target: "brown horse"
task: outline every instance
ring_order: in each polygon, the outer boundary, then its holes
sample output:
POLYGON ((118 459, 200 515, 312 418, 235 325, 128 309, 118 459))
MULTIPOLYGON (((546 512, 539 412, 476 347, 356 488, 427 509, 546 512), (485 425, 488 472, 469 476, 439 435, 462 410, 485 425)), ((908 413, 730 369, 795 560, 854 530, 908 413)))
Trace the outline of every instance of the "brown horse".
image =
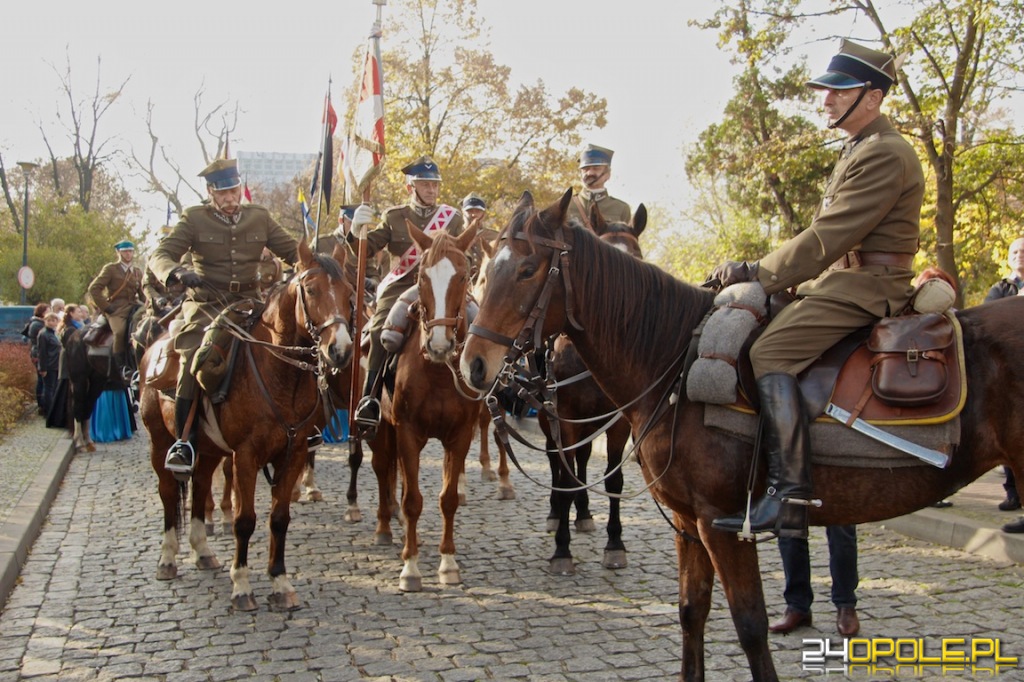
MULTIPOLYGON (((506 230, 504 243, 489 267, 487 292, 463 353, 462 370, 476 388, 487 389, 503 370, 508 341, 520 333, 531 339, 535 320, 538 336, 566 332, 603 389, 628 417, 634 437, 645 431, 638 459, 654 498, 673 511, 679 567, 679 610, 682 629, 682 678, 704 680, 704 635, 715 574, 720 578, 754 681, 778 680, 767 639, 767 618, 755 545, 712 527, 712 519, 742 510, 753 447, 703 424, 704 405, 687 401, 683 391, 674 402, 668 394, 678 383, 678 369, 692 332, 712 304, 712 293, 678 281, 659 269, 606 246, 586 230, 564 225, 570 191, 560 201, 540 212, 526 193, 506 230)), ((969 387, 962 414, 960 445, 947 468, 911 467, 879 469, 814 465, 815 494, 824 504, 810 513, 814 525, 859 524, 904 515, 940 500, 999 464, 1010 464, 1016 473, 1024 474, 1024 454, 1017 445, 1024 439, 1024 425, 1017 404, 1024 393, 1024 375, 1017 361, 1020 337, 1024 336, 1024 300, 1009 299, 957 312, 963 330, 969 387)), ((761 470, 755 489, 763 489, 765 472, 761 470)))
POLYGON ((460 569, 455 559, 454 520, 459 503, 458 486, 478 421, 481 405, 465 387, 456 385, 456 362, 465 338, 469 264, 465 253, 476 234, 475 225, 456 238, 441 230, 433 240, 410 223, 409 230, 423 254, 418 275, 418 323, 412 327, 397 358, 393 391, 382 400, 382 421, 370 446, 373 453, 372 464, 378 480, 379 496, 376 535, 376 544, 392 544, 391 520, 396 504, 397 477, 400 471, 402 479, 401 509, 405 520, 405 535, 399 589, 403 591, 422 591, 422 577, 418 567, 419 541, 417 526, 424 502, 419 489, 419 457, 428 439, 438 438, 444 447, 443 484, 439 502, 443 523, 438 574, 441 584, 460 584, 460 569))
MULTIPOLYGON (((592 449, 590 438, 606 426, 608 419, 594 421, 601 416, 615 413, 615 406, 594 380, 568 337, 560 334, 554 342, 547 369, 557 382, 567 382, 557 390, 558 434, 564 453, 559 454, 554 432, 545 411, 539 411, 538 422, 546 437, 546 447, 552 475, 552 489, 547 529, 555 533, 555 552, 549 560, 549 571, 556 575, 575 575, 575 565, 571 551, 570 508, 574 505, 576 509, 575 527, 578 532, 593 533, 596 529, 590 509, 587 482, 587 469, 592 449)), ((627 564, 626 550, 622 538, 620 500, 623 487, 622 458, 630 433, 629 422, 619 419, 605 430, 607 459, 604 487, 609 499, 609 513, 606 528, 607 538, 601 565, 609 569, 625 568, 627 564)), ((595 203, 591 211, 589 225, 601 240, 639 259, 643 258, 638 239, 646 226, 647 214, 645 206, 640 203, 630 225, 618 222, 606 223, 595 203)))
MULTIPOLYGON (((261 469, 272 479, 268 568, 273 584, 271 607, 291 610, 300 604, 288 577, 284 557, 292 491, 307 461, 307 438, 327 422, 318 385, 332 369, 345 367, 351 357, 351 338, 347 324, 353 293, 341 270, 345 251, 335 249, 335 257, 313 254, 303 240, 294 276, 269 291, 263 312, 243 342, 227 399, 215 406, 204 397, 197 415, 197 464, 192 477, 193 497, 189 538, 198 568, 211 569, 221 566, 207 542, 203 511, 214 471, 222 457, 231 457, 233 476, 235 554, 231 570, 233 607, 240 610, 256 610, 257 606, 249 580, 248 551, 250 539, 256 527, 255 488, 261 469)), ((151 438, 151 464, 159 479, 159 491, 164 511, 164 536, 156 578, 169 580, 177 576, 178 531, 184 519, 179 516, 188 484, 179 484, 164 467, 165 452, 175 439, 173 400, 144 381, 140 411, 151 438)), ((162 346, 162 340, 144 355, 143 377, 162 346)))

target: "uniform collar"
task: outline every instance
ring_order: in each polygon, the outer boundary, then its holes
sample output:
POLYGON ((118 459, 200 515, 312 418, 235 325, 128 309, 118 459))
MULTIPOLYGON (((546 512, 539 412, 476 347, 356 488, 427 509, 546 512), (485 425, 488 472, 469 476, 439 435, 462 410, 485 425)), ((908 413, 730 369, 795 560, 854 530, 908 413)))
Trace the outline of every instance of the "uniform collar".
POLYGON ((609 195, 607 189, 603 189, 592 191, 590 189, 584 188, 581 192, 581 194, 585 200, 592 201, 600 201, 609 195))

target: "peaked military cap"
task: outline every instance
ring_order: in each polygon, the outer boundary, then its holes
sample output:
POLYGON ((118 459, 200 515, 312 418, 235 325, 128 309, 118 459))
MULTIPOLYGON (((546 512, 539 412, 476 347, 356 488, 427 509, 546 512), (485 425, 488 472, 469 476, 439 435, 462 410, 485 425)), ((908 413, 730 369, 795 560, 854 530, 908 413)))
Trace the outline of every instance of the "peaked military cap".
POLYGON ((885 95, 896 79, 896 61, 893 55, 872 49, 844 39, 841 43, 839 53, 832 58, 825 74, 807 82, 807 86, 817 89, 835 89, 840 90, 858 88, 868 85, 872 88, 881 90, 885 95))
POLYGON ((235 188, 241 186, 241 178, 237 166, 237 159, 216 159, 198 174, 210 185, 216 190, 225 190, 235 188))
POLYGON ((115 250, 119 251, 126 250, 134 250, 135 246, 134 243, 128 240, 124 240, 119 242, 114 245, 115 250))
POLYGON ((610 165, 612 157, 614 153, 612 150, 588 143, 587 147, 580 153, 579 167, 582 168, 590 166, 605 165, 610 165))
POLYGON ((437 164, 433 161, 431 157, 424 155, 419 158, 402 169, 409 182, 416 180, 428 180, 441 181, 441 176, 437 164))
POLYGON ((486 210, 487 206, 483 198, 474 193, 469 193, 462 201, 462 209, 468 209, 472 208, 486 210))

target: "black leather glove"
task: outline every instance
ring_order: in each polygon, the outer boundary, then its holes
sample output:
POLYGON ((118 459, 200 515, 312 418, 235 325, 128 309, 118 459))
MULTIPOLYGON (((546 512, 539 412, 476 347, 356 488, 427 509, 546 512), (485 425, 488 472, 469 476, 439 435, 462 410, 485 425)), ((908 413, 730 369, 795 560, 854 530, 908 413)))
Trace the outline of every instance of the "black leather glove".
POLYGON ((759 267, 758 262, 749 263, 745 261, 740 262, 732 261, 726 261, 715 268, 712 272, 711 279, 719 279, 722 288, 738 283, 756 281, 759 267))
POLYGON ((186 270, 177 274, 177 277, 180 283, 186 287, 191 288, 196 288, 202 286, 202 279, 194 272, 186 270))

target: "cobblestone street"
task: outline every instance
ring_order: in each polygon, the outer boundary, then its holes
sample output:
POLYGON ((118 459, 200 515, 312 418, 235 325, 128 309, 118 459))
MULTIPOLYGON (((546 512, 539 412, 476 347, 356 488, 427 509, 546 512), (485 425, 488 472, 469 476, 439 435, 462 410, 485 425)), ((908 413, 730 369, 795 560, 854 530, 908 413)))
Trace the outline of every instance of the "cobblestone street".
MULTIPOLYGON (((432 440, 424 454, 421 568, 424 592, 399 592, 400 548, 373 545, 376 485, 368 460, 360 473, 361 524, 345 524, 346 451, 326 446, 317 456, 318 479, 326 501, 295 504, 288 538, 287 563, 303 607, 291 613, 271 612, 266 603, 271 584, 266 574, 268 487, 261 476, 256 495, 261 519, 251 547, 252 582, 262 609, 254 613, 235 613, 229 607, 233 539, 219 527, 211 543, 226 568, 202 573, 188 559, 184 538, 176 581, 154 580, 161 538, 161 513, 144 430, 130 441, 101 445, 96 453, 75 456, 21 575, 0 616, 0 682, 19 680, 333 680, 629 680, 676 679, 681 664, 673 535, 646 492, 622 504, 629 568, 614 572, 600 567, 607 505, 601 496, 591 496, 599 532, 573 536, 578 575, 557 578, 546 571, 554 540, 544 531, 548 493, 513 471, 518 500, 498 502, 496 484, 481 482, 476 461, 467 464, 469 503, 458 511, 456 540, 463 585, 442 587, 437 581, 439 518, 440 447, 432 440)), ((860 528, 862 637, 1000 638, 1003 656, 1024 657, 1024 635, 1019 628, 1024 574, 1021 567, 906 538, 875 524, 860 528)), ((837 645, 823 530, 812 529, 812 558, 816 592, 815 627, 771 638, 777 670, 783 679, 824 679, 822 673, 802 670, 803 638, 831 637, 837 645)), ((707 664, 709 680, 750 679, 722 593, 717 590, 707 630, 707 664)), ((760 548, 770 619, 783 611, 781 566, 774 542, 760 548)), ((527 455, 530 476, 547 479, 547 463, 527 455)), ((639 472, 634 463, 627 470, 627 484, 638 490, 639 472)), ((970 672, 950 671, 945 678, 970 679, 970 672)), ((1004 673, 1004 679, 1023 679, 1020 669, 1004 673)), ((941 677, 941 670, 924 670, 922 677, 941 677)))

